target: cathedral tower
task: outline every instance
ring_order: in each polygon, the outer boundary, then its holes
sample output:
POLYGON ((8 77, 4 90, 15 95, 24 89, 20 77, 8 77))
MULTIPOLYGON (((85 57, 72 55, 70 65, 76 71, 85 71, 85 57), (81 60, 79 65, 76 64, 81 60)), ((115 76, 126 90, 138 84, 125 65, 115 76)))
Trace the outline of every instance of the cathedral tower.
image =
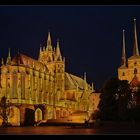
POLYGON ((123 37, 123 43, 122 56, 122 60, 121 67, 118 68, 118 78, 121 80, 128 80, 130 83, 136 74, 139 80, 140 78, 140 59, 138 45, 137 33, 136 24, 136 19, 134 19, 134 35, 133 48, 133 52, 132 56, 128 58, 128 67, 126 64, 126 60, 125 47, 124 38, 124 34, 123 37))
POLYGON ((55 59, 55 70, 56 84, 57 89, 56 90, 58 96, 58 100, 61 99, 65 99, 66 97, 65 98, 64 88, 64 84, 65 76, 64 78, 65 74, 65 59, 64 57, 62 61, 62 56, 61 54, 59 40, 57 40, 56 52, 54 53, 56 54, 55 59))

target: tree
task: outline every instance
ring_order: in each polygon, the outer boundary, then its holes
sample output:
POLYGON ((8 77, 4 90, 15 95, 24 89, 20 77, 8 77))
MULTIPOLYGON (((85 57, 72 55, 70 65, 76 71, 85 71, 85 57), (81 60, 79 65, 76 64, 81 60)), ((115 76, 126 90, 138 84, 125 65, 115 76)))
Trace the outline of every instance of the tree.
POLYGON ((140 88, 137 88, 139 89, 135 92, 133 92, 133 100, 135 103, 136 104, 132 105, 128 112, 129 114, 129 120, 134 121, 140 121, 140 88))
POLYGON ((7 99, 4 95, 1 99, 0 106, 0 114, 3 120, 2 125, 3 126, 7 126, 8 124, 8 115, 10 114, 10 110, 8 110, 8 107, 10 107, 10 103, 8 102, 7 104, 7 99))
POLYGON ((119 119, 123 120, 127 118, 127 106, 129 101, 131 97, 131 92, 130 87, 127 80, 122 80, 122 81, 117 78, 112 78, 105 82, 101 90, 100 100, 101 99, 99 104, 98 106, 100 111, 101 119, 104 120, 121 120, 119 119))
POLYGON ((100 101, 98 107, 100 111, 101 119, 104 120, 116 120, 117 114, 117 107, 118 109, 116 98, 115 100, 115 96, 118 91, 119 83, 119 79, 117 78, 112 78, 110 79, 106 82, 105 83, 103 86, 101 90, 100 101))
POLYGON ((118 93, 115 95, 118 96, 117 102, 118 106, 118 115, 119 119, 124 120, 126 120, 128 117, 128 104, 131 99, 131 91, 130 86, 127 80, 120 80, 118 89, 118 93))

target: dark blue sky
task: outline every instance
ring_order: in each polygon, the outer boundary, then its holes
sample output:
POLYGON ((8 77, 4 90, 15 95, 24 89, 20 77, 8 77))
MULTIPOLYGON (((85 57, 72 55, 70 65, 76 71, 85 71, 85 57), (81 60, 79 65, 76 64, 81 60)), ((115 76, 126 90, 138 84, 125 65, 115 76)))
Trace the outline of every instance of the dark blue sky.
POLYGON ((132 56, 133 33, 133 18, 137 18, 137 24, 138 40, 140 43, 140 6, 107 6, 103 5, 95 6, 76 6, 78 5, 66 6, 28 6, 0 6, 0 58, 4 57, 5 59, 7 56, 9 46, 11 49, 11 55, 12 57, 16 55, 19 47, 20 52, 24 54, 28 55, 36 59, 38 56, 40 44, 46 43, 48 30, 52 31, 51 32, 52 40, 55 47, 57 38, 61 39, 60 40, 61 50, 62 54, 66 57, 66 71, 79 76, 82 76, 84 72, 87 72, 87 79, 89 83, 94 82, 95 89, 99 89, 102 85, 108 78, 117 76, 117 69, 120 64, 121 57, 122 39, 122 30, 125 29, 126 31, 126 49, 127 57, 132 56))

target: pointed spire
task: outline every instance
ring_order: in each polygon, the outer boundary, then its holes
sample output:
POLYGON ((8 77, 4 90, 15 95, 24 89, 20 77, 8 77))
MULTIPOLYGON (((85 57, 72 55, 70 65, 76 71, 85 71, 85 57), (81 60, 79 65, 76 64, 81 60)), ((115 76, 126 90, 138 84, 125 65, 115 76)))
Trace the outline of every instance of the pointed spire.
POLYGON ((86 76, 86 72, 84 72, 84 90, 88 89, 87 88, 87 83, 86 76))
POLYGON ((84 79, 86 82, 86 72, 84 72, 84 79))
POLYGON ((10 64, 11 60, 10 51, 10 47, 9 50, 7 60, 6 64, 10 64))
POLYGON ((31 67, 35 68, 35 65, 33 60, 33 66, 31 67))
POLYGON ((40 43, 40 54, 42 52, 42 48, 40 43))
POLYGON ((59 39, 57 39, 57 43, 56 52, 57 50, 60 54, 60 50, 59 39))
POLYGON ((40 43, 40 47, 38 60, 40 61, 42 56, 42 48, 40 43))
POLYGON ((62 60, 62 58, 60 50, 59 39, 57 39, 57 43, 56 52, 57 59, 62 60))
POLYGON ((45 50, 45 45, 43 48, 43 53, 45 50))
POLYGON ((65 64, 65 57, 63 57, 63 61, 65 64))
POLYGON ((50 32, 48 32, 48 37, 47 42, 47 46, 51 45, 51 39, 50 32))
POLYGON ((122 53, 121 62, 121 66, 126 66, 126 59, 125 46, 125 30, 123 30, 123 44, 122 53))
POLYGON ((136 24, 136 19, 134 19, 134 41, 133 52, 133 56, 139 56, 138 43, 137 37, 136 24))
POLYGON ((52 46, 50 33, 49 31, 48 33, 47 46, 46 50, 52 51, 52 46))
POLYGON ((4 65, 4 59, 2 57, 1 65, 4 65))
POLYGON ((59 48, 59 39, 57 39, 57 45, 59 48))
POLYGON ((92 82, 92 91, 94 91, 94 86, 92 82))
POLYGON ((9 47, 8 57, 11 58, 10 53, 10 49, 9 47))

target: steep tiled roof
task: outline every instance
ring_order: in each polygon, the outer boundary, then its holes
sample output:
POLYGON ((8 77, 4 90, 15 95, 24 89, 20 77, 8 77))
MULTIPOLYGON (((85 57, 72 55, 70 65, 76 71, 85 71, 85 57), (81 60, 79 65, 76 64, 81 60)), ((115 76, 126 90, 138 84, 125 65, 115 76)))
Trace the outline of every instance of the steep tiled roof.
POLYGON ((68 73, 66 71, 65 74, 65 89, 76 89, 78 84, 78 88, 83 89, 84 89, 84 80, 83 79, 76 76, 68 73))
POLYGON ((139 56, 135 55, 137 56, 132 56, 128 58, 129 60, 136 59, 140 59, 140 56, 139 56))
POLYGON ((11 64, 12 65, 20 65, 27 66, 31 68, 35 67, 36 70, 40 70, 41 68, 42 72, 45 68, 45 71, 48 71, 48 68, 46 67, 47 66, 42 63, 38 61, 27 56, 22 54, 18 54, 17 56, 12 59, 11 64))
POLYGON ((130 81, 130 86, 133 87, 140 87, 140 82, 137 76, 135 75, 131 82, 130 81))
MULTIPOLYGON (((78 89, 84 90, 84 80, 81 78, 77 76, 70 74, 66 72, 65 73, 65 88, 66 90, 71 89, 76 89, 77 87, 78 84, 78 89)), ((87 83, 88 88, 91 88, 91 86, 87 83)))

